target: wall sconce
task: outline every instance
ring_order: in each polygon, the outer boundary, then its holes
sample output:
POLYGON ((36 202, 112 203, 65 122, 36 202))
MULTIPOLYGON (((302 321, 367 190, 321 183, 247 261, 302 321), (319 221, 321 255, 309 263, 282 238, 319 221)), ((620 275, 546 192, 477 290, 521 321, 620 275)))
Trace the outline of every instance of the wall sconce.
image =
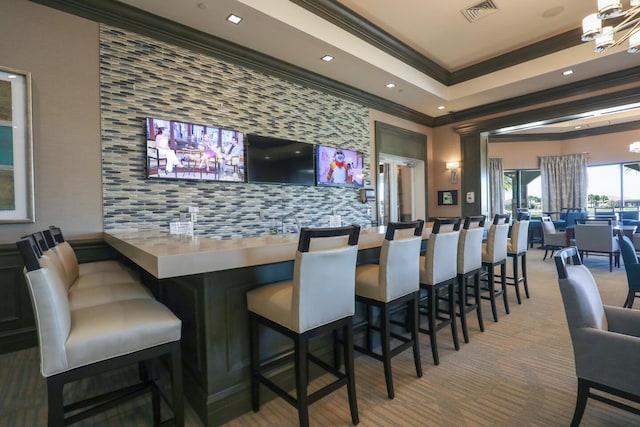
POLYGON ((456 161, 452 162, 446 162, 446 169, 451 171, 451 183, 456 185, 457 181, 457 170, 460 166, 460 162, 456 161))
POLYGON ((640 141, 638 141, 631 143, 629 146, 629 151, 635 153, 640 153, 640 141))

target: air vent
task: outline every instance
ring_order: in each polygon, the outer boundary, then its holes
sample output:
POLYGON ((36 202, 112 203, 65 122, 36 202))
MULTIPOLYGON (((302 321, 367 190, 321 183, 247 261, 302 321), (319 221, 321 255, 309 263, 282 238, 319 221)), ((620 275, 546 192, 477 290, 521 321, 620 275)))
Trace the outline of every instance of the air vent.
POLYGON ((493 0, 486 0, 471 6, 465 9, 461 10, 461 12, 465 17, 468 21, 472 23, 499 10, 493 0))

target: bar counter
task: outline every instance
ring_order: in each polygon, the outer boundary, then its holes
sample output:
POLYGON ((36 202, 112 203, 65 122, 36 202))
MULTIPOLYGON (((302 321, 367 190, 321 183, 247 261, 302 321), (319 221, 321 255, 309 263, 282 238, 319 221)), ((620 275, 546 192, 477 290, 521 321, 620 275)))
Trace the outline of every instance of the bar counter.
MULTIPOLYGON (((151 289, 157 299, 169 307, 183 321, 182 340, 185 395, 205 426, 217 426, 250 410, 250 388, 248 318, 245 295, 248 290, 271 283, 292 278, 299 234, 283 234, 223 240, 196 236, 179 236, 157 231, 110 231, 105 233, 105 241, 140 268, 144 283, 151 289)), ((360 230, 358 264, 376 262, 385 233, 384 226, 360 230)), ((269 357, 291 348, 291 342, 272 331, 261 331, 261 347, 264 351, 262 357, 269 357)), ((331 354, 331 343, 325 340, 310 348, 328 359, 331 354)), ((280 380, 293 386, 291 371, 279 373, 280 380)), ((422 238, 427 239, 432 229, 426 226, 422 238)), ((263 388, 262 396, 265 400, 273 396, 263 388)))

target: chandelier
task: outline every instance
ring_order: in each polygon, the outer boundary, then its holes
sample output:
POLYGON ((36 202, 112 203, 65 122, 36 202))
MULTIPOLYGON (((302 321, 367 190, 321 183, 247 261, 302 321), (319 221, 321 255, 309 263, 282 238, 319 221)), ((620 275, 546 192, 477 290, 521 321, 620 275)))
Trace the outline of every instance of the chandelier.
POLYGON ((624 11, 620 0, 597 0, 598 12, 589 15, 584 18, 582 22, 582 27, 583 31, 582 38, 583 41, 595 41, 594 52, 601 52, 612 47, 617 46, 628 40, 629 44, 627 51, 631 53, 640 53, 640 0, 630 0, 628 9, 624 11), (607 25, 603 26, 603 21, 607 24, 614 18, 619 18, 614 25, 607 25), (616 40, 613 38, 616 34, 620 37, 616 40))

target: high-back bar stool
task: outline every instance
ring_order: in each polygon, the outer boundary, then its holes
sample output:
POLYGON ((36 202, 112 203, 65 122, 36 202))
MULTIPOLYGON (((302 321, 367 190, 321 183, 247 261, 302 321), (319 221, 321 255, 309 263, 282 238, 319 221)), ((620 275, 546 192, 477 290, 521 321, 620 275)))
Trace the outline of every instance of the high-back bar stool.
POLYGON ((356 267, 356 300, 366 306, 366 318, 364 324, 356 326, 356 335, 361 328, 365 328, 365 346, 354 345, 356 350, 383 362, 388 397, 393 400, 394 394, 391 366, 391 358, 412 346, 417 377, 422 377, 418 335, 419 323, 418 308, 419 288, 420 253, 424 221, 420 220, 412 222, 393 222, 388 224, 386 234, 381 249, 379 264, 367 264, 356 267), (407 325, 410 334, 409 338, 391 330, 391 315, 406 308, 407 312, 407 325), (374 352, 373 331, 380 332, 381 353, 374 352), (379 324, 375 325, 373 321, 373 306, 379 310, 379 324), (411 235, 404 238, 396 236, 398 230, 412 231, 411 235), (391 349, 391 338, 401 341, 400 345, 391 349))
POLYGON ((482 332, 484 332, 484 327, 481 307, 480 286, 480 275, 482 268, 482 243, 484 235, 484 226, 486 218, 483 214, 479 216, 467 216, 461 231, 458 244, 457 265, 457 277, 458 287, 457 291, 458 315, 461 320, 461 326, 465 343, 469 343, 468 327, 467 325, 466 314, 471 311, 476 310, 479 327, 482 332), (469 302, 467 289, 468 285, 472 290, 472 295, 474 298, 474 302, 469 302), (473 284, 469 285, 468 281, 473 276, 473 284))
POLYGON ((360 226, 329 228, 302 228, 294 264, 293 279, 260 287, 246 293, 250 324, 251 384, 253 410, 258 411, 260 406, 259 385, 263 384, 298 409, 300 426, 309 426, 308 406, 343 385, 347 386, 352 421, 354 425, 359 423, 355 389, 353 345, 353 317, 355 310, 355 274, 360 226), (340 329, 342 334, 345 366, 344 373, 308 352, 309 339, 325 334, 335 334, 340 329), (259 333, 259 324, 268 327, 292 339, 294 343, 294 352, 266 362, 260 362, 259 333), (275 368, 291 362, 293 356, 296 390, 295 397, 274 383, 267 375, 275 368), (308 395, 308 364, 309 360, 335 376, 337 380, 308 395))
POLYGON ((487 269, 486 279, 487 285, 481 289, 484 292, 481 298, 490 300, 494 322, 498 321, 496 302, 496 297, 502 294, 506 313, 509 314, 509 308, 507 295, 506 276, 507 240, 508 236, 510 215, 506 214, 502 215, 496 214, 493 222, 489 229, 486 242, 482 246, 482 266, 487 269), (495 266, 500 266, 501 289, 496 289, 495 284, 495 266))
POLYGON ((420 315, 426 315, 428 322, 428 329, 420 327, 420 332, 429 334, 434 364, 439 365, 439 360, 437 344, 437 331, 450 324, 455 349, 459 351, 459 343, 457 334, 454 285, 457 274, 457 252, 461 217, 454 218, 436 219, 428 240, 425 256, 420 256, 420 287, 426 291, 425 298, 421 297, 420 310, 420 315), (444 312, 439 311, 439 297, 440 293, 446 293, 446 298, 448 302, 448 309, 444 312), (453 230, 448 232, 440 232, 440 228, 444 225, 451 225, 453 230))
POLYGON ((518 304, 521 304, 521 298, 519 284, 522 281, 526 297, 529 298, 526 264, 526 258, 528 246, 528 232, 530 223, 528 214, 518 214, 517 220, 513 224, 511 230, 511 237, 507 239, 507 256, 512 259, 512 266, 513 276, 507 277, 507 284, 515 287, 516 296, 518 304), (518 259, 520 259, 521 270, 519 269, 518 259))

